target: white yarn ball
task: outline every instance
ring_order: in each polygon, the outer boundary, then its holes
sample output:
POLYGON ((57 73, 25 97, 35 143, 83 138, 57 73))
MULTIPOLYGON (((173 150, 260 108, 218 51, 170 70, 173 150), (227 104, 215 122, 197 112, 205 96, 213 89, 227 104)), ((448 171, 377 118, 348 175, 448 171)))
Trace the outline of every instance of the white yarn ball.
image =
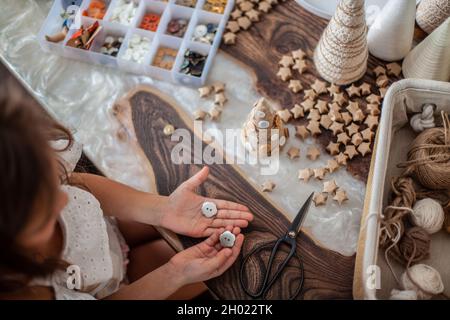
POLYGON ((429 300, 434 295, 438 295, 444 291, 444 286, 440 275, 438 271, 430 266, 423 264, 417 264, 409 268, 409 276, 407 271, 403 273, 401 279, 402 285, 405 290, 412 290, 416 292, 418 299, 425 300, 429 300), (415 285, 416 282, 418 286, 415 285), (414 283, 411 280, 412 279, 414 283))
POLYGON ((412 290, 401 290, 393 289, 391 292, 390 298, 388 299, 393 300, 417 300, 417 295, 416 291, 412 290))
POLYGON ((413 208, 413 212, 411 215, 411 219, 413 223, 417 226, 421 227, 430 234, 433 234, 437 232, 442 228, 445 218, 445 214, 443 209, 440 203, 430 198, 426 198, 416 202, 413 208))

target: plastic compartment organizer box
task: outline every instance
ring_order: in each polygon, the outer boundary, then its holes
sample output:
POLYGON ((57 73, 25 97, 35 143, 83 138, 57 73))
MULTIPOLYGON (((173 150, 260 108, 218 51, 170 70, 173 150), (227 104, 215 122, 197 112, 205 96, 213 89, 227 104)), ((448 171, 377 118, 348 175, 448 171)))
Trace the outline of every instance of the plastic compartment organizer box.
POLYGON ((38 39, 43 50, 69 58, 84 62, 105 65, 125 71, 149 76, 155 79, 172 82, 194 87, 198 87, 204 84, 215 55, 221 42, 222 36, 230 13, 234 5, 234 0, 227 0, 223 14, 216 13, 204 10, 205 0, 198 0, 193 8, 176 4, 176 0, 170 0, 166 2, 154 0, 133 0, 137 7, 136 13, 129 26, 115 21, 111 21, 114 10, 121 0, 105 0, 106 12, 102 20, 85 16, 82 14, 89 6, 92 0, 83 0, 77 14, 78 19, 84 27, 90 26, 97 21, 102 28, 100 32, 95 38, 89 50, 84 50, 65 45, 77 29, 71 28, 64 40, 58 43, 47 41, 46 36, 61 32, 64 19, 60 16, 64 11, 62 0, 56 0, 53 5, 38 35, 38 39), (131 39, 135 34, 148 39, 150 43, 149 49, 141 63, 123 59, 131 39), (181 72, 184 56, 187 50, 206 56, 206 60, 201 76, 195 76, 181 72), (171 71, 154 65, 153 62, 160 48, 168 48, 173 49, 177 52, 171 71), (196 41, 194 35, 197 25, 211 23, 217 25, 217 30, 211 44, 196 41), (124 40, 116 57, 101 54, 100 50, 107 36, 122 37, 124 40), (188 25, 183 38, 167 34, 168 25, 171 20, 180 18, 188 21, 188 25), (154 13, 160 16, 160 21, 155 32, 139 28, 143 19, 147 13, 154 13))

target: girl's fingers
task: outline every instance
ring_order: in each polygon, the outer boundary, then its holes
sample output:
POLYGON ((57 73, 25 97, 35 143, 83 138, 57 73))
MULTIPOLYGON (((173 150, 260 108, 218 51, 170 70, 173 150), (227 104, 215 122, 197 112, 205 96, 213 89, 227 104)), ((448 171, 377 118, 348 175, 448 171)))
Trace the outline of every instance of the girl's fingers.
POLYGON ((219 210, 222 209, 234 210, 241 211, 249 212, 250 210, 246 206, 233 202, 224 200, 216 199, 208 199, 208 201, 213 201, 216 205, 219 210))
MULTIPOLYGON (((238 257, 240 253, 243 243, 244 239, 244 235, 240 234, 238 234, 234 245, 231 249, 231 254, 225 262, 220 268, 218 271, 218 276, 222 274, 232 266, 238 257)), ((224 250, 226 249, 222 249, 222 251, 224 250)))
POLYGON ((235 219, 251 221, 253 220, 253 214, 247 211, 243 211, 226 209, 221 209, 219 210, 218 211, 217 218, 226 219, 235 219))
POLYGON ((222 234, 225 230, 224 228, 220 228, 218 229, 214 229, 214 233, 213 231, 210 236, 203 242, 207 245, 211 247, 213 247, 219 242, 220 234, 222 234))
POLYGON ((216 255, 215 256, 210 258, 206 261, 205 265, 207 269, 212 276, 212 277, 216 277, 222 274, 222 273, 227 269, 223 270, 223 266, 228 263, 228 259, 233 255, 233 251, 229 248, 225 248, 219 251, 218 251, 216 255))
POLYGON ((217 218, 213 220, 210 226, 211 227, 215 228, 231 226, 234 227, 246 228, 247 227, 249 223, 247 220, 231 219, 223 219, 217 218))

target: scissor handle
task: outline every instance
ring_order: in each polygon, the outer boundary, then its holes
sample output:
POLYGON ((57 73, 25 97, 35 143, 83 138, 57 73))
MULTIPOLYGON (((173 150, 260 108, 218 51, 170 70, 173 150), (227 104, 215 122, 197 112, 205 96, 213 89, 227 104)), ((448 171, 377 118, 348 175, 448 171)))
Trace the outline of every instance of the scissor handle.
MULTIPOLYGON (((255 299, 261 298, 265 298, 268 291, 272 286, 291 259, 296 253, 296 239, 286 236, 284 237, 272 242, 258 246, 251 250, 250 253, 245 256, 242 263, 240 271, 240 277, 241 285, 246 294, 255 299), (262 285, 256 293, 250 292, 247 286, 243 283, 245 267, 250 257, 269 247, 273 246, 269 260, 266 266, 266 270, 263 276, 264 278, 262 285), (290 246, 290 251, 288 255, 277 269, 273 277, 269 279, 271 272, 274 260, 279 248, 284 242, 290 246)), ((301 281, 299 287, 293 296, 288 299, 293 299, 297 296, 301 289, 303 284, 303 263, 299 258, 301 273, 302 274, 301 281)))

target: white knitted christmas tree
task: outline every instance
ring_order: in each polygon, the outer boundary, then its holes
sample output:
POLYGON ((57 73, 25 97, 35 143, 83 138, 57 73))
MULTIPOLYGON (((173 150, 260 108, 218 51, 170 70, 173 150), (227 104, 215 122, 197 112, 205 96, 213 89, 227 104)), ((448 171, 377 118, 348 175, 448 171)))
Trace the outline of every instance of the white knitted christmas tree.
POLYGON ((316 68, 322 78, 332 83, 339 85, 345 85, 356 81, 363 77, 367 69, 368 50, 367 43, 367 27, 365 19, 364 4, 364 0, 341 0, 333 17, 329 23, 320 40, 314 54, 314 60, 316 68))

